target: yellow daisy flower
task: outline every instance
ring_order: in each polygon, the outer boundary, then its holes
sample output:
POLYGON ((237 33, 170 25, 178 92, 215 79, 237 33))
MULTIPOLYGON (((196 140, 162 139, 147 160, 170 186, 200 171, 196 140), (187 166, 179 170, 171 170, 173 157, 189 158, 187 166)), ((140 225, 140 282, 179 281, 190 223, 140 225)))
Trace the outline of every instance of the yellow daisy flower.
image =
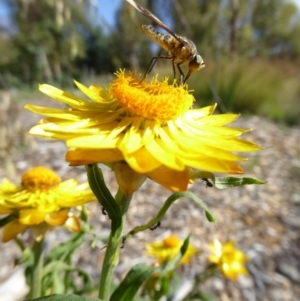
MULTIPOLYGON (((147 254, 152 257, 156 257, 159 264, 168 261, 172 260, 179 252, 184 242, 184 241, 180 239, 176 236, 175 235, 171 235, 163 240, 164 241, 159 241, 151 243, 146 245, 147 254)), ((182 258, 180 262, 180 264, 187 264, 191 263, 191 257, 197 254, 197 251, 195 247, 190 243, 189 244, 188 249, 182 258)))
POLYGON ((34 112, 48 117, 32 128, 29 132, 35 136, 65 140, 69 150, 66 155, 66 160, 72 165, 77 165, 98 163, 111 164, 118 162, 124 162, 136 173, 148 177, 169 189, 175 191, 186 191, 189 181, 189 172, 191 168, 204 171, 237 174, 243 173, 242 168, 235 162, 247 160, 242 157, 232 153, 233 151, 242 152, 255 151, 260 148, 250 141, 238 139, 246 130, 225 126, 236 119, 239 115, 231 114, 212 115, 217 105, 196 109, 191 109, 194 99, 185 86, 169 85, 166 77, 161 83, 154 77, 149 84, 136 77, 131 73, 127 74, 123 71, 119 71, 107 90, 94 85, 88 88, 77 82, 74 82, 80 90, 93 101, 87 101, 51 86, 44 84, 39 87, 41 91, 58 101, 67 104, 71 108, 57 109, 28 105, 24 107, 34 112))
POLYGON ((29 227, 35 232, 37 236, 43 236, 50 226, 59 226, 64 225, 71 231, 80 231, 80 220, 74 213, 70 212, 70 208, 82 205, 95 199, 94 195, 89 189, 88 183, 78 185, 77 181, 72 179, 62 182, 59 176, 53 170, 40 166, 29 170, 23 175, 21 185, 17 186, 5 179, 0 186, 0 214, 10 214, 15 218, 4 226, 2 238, 4 243, 12 239, 29 227))
POLYGON ((212 263, 216 264, 225 277, 231 280, 236 281, 239 275, 248 275, 248 272, 244 265, 248 260, 247 256, 240 250, 236 249, 234 245, 236 244, 232 241, 230 241, 223 245, 217 240, 213 240, 215 241, 211 244, 209 246, 212 252, 208 259, 212 263))

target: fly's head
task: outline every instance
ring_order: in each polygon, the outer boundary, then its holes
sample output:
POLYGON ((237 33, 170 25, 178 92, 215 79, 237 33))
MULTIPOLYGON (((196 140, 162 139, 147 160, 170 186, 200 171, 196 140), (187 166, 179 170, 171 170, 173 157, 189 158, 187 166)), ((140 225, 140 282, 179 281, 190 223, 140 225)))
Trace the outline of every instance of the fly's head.
POLYGON ((188 67, 189 70, 184 80, 184 84, 185 83, 187 79, 188 79, 192 72, 197 71, 205 67, 205 64, 203 59, 200 54, 195 54, 189 62, 188 67))
POLYGON ((196 54, 189 62, 188 66, 189 70, 190 74, 191 73, 195 71, 197 71, 205 67, 205 64, 203 58, 200 56, 202 55, 196 54))

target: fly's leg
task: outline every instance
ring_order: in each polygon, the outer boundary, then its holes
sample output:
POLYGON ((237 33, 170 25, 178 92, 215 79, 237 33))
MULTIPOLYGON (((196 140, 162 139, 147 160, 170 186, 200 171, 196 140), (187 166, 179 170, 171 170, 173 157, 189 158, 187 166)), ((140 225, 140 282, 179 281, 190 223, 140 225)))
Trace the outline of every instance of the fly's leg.
POLYGON ((174 59, 175 61, 174 57, 172 61, 173 72, 174 80, 176 77, 176 73, 175 64, 174 59))
POLYGON ((185 84, 185 83, 189 77, 191 73, 192 72, 188 72, 188 73, 184 79, 183 84, 185 84))
POLYGON ((157 61, 159 57, 153 57, 151 60, 149 66, 148 64, 147 70, 144 75, 143 80, 145 79, 152 70, 157 61))
MULTIPOLYGON (((149 65, 148 66, 147 70, 144 75, 142 81, 146 80, 145 79, 152 70, 154 66, 158 59, 163 59, 168 60, 172 59, 173 61, 173 57, 158 55, 160 56, 153 57, 151 60, 149 65)), ((175 70, 174 63, 172 60, 173 65, 174 75, 175 77, 175 70)))
POLYGON ((184 74, 181 68, 180 69, 180 64, 184 63, 182 61, 180 62, 176 65, 178 69, 180 74, 179 79, 179 85, 184 84, 187 78, 186 77, 184 81, 184 74))

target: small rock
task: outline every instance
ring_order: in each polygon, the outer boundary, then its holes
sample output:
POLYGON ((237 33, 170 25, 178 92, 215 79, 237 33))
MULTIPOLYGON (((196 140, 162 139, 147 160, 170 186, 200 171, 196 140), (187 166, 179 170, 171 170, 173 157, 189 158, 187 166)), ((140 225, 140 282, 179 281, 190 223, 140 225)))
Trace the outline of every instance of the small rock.
POLYGON ((299 283, 300 285, 300 263, 298 263, 298 268, 296 264, 284 262, 279 262, 276 267, 276 272, 277 272, 286 277, 295 283, 299 283))

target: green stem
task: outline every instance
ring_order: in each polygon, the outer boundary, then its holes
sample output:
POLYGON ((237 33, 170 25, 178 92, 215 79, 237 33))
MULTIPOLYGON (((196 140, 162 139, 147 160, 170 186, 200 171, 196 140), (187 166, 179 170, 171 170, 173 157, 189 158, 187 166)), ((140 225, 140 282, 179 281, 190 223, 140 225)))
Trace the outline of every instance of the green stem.
POLYGON ((19 247, 22 252, 24 251, 26 247, 25 246, 24 244, 19 238, 15 237, 14 240, 19 247))
POLYGON ((122 240, 123 228, 126 215, 132 196, 132 195, 127 196, 119 189, 115 198, 111 194, 106 186, 102 172, 95 164, 93 165, 87 165, 86 168, 89 184, 98 201, 106 211, 111 221, 111 230, 102 267, 102 268, 99 286, 99 298, 104 301, 108 301, 110 297, 111 288, 113 272, 117 264, 118 264, 120 247, 122 244, 122 240))
POLYGON ((207 280, 212 277, 217 273, 218 269, 218 267, 214 264, 209 264, 203 272, 198 276, 193 285, 193 287, 191 291, 187 294, 183 300, 184 301, 186 301, 194 299, 195 295, 197 296, 198 293, 195 293, 195 290, 199 290, 199 287, 207 280))
POLYGON ((40 241, 35 241, 34 245, 33 246, 33 251, 34 261, 32 273, 31 283, 30 298, 33 299, 41 297, 42 289, 41 291, 42 283, 43 262, 44 260, 44 241, 43 239, 40 241))
POLYGON ((120 188, 116 196, 116 202, 121 206, 122 210, 121 222, 117 220, 112 219, 111 231, 103 263, 100 281, 99 288, 99 298, 104 301, 108 301, 110 297, 111 288, 113 272, 118 263, 119 258, 119 254, 120 248, 122 244, 122 236, 124 223, 126 216, 127 211, 132 197, 132 195, 126 196, 122 193, 120 188))
POLYGON ((209 264, 206 268, 198 278, 196 282, 196 286, 198 286, 202 284, 210 278, 214 276, 218 271, 218 268, 216 264, 209 264))
POLYGON ((113 272, 115 268, 118 263, 119 255, 120 243, 119 243, 122 235, 123 223, 121 223, 119 227, 116 231, 110 233, 109 239, 104 259, 103 263, 102 268, 99 287, 99 298, 104 301, 109 300, 111 288, 112 278, 113 272))

